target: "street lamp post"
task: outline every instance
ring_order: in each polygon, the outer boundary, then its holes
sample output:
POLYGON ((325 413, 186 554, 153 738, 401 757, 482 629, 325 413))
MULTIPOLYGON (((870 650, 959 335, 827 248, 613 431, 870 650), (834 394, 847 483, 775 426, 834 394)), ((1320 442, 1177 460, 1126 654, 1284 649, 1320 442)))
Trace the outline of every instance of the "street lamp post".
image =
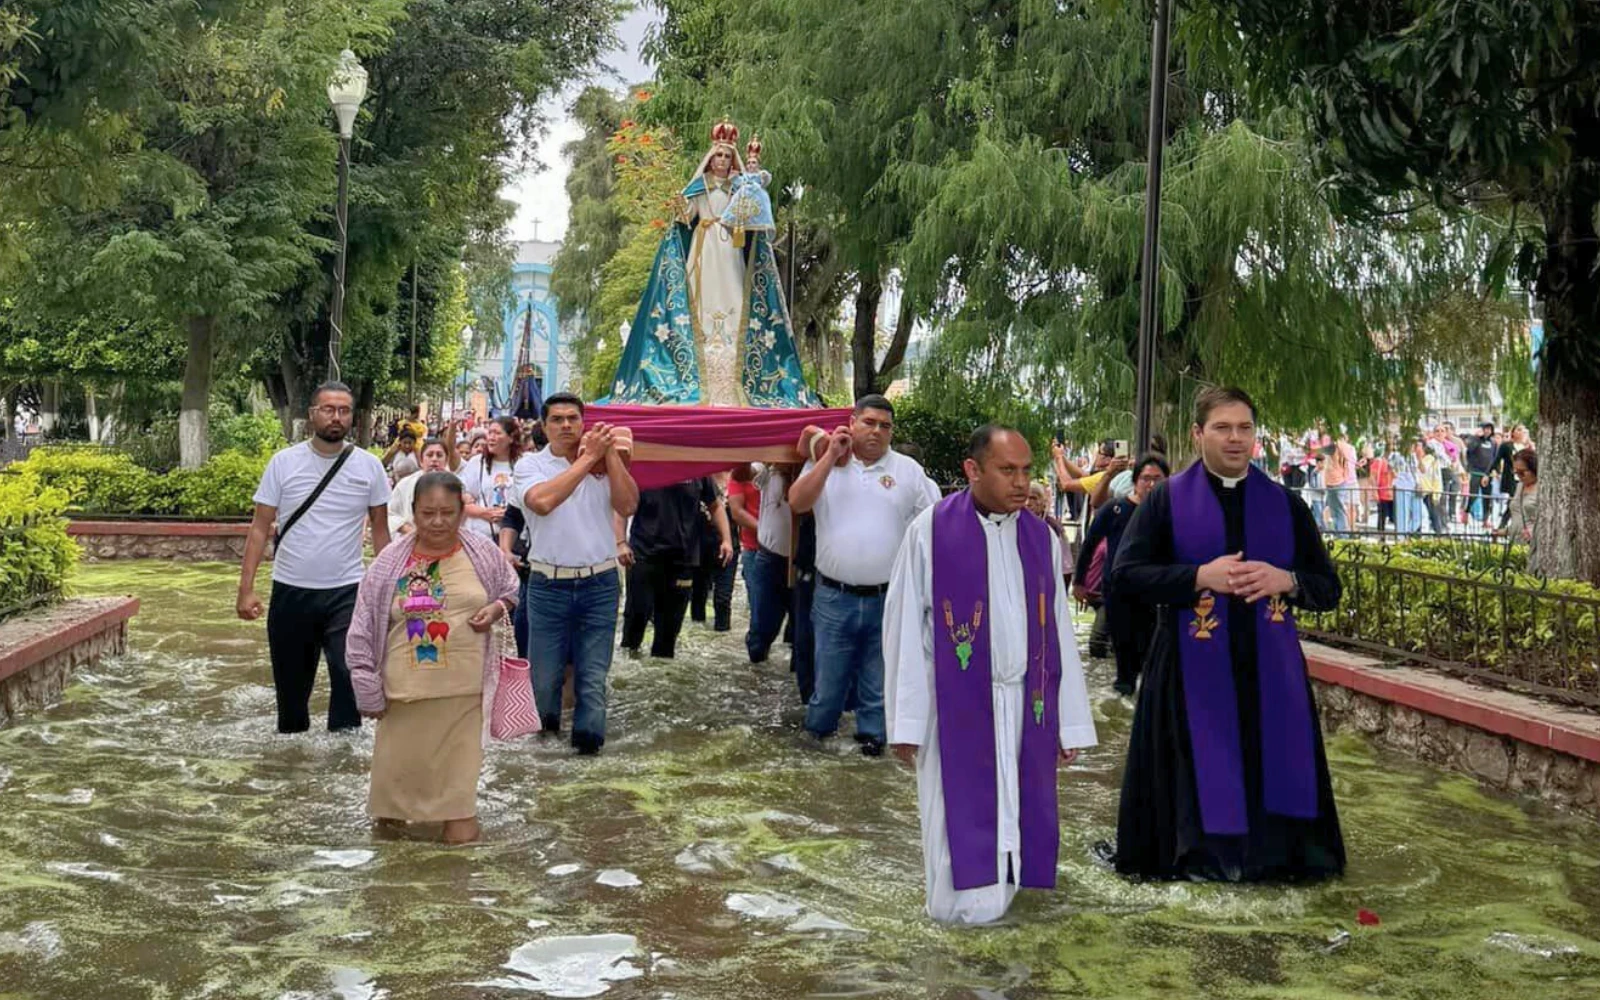
POLYGON ((341 52, 338 63, 327 87, 328 96, 337 116, 339 133, 338 190, 336 210, 337 245, 332 300, 330 311, 329 377, 336 380, 340 378, 339 357, 342 335, 346 261, 348 242, 348 179, 351 141, 354 122, 367 89, 368 75, 351 50, 346 49, 341 52))
POLYGON ((1155 335, 1158 318, 1161 188, 1164 151, 1170 17, 1172 0, 1155 0, 1151 69, 1152 79, 1149 112, 1145 222, 1140 277, 1140 322, 1138 334, 1134 441, 1136 450, 1141 452, 1149 448, 1153 399, 1155 335))
POLYGON ((796 226, 796 215, 805 191, 804 185, 797 181, 788 186, 787 190, 793 201, 789 214, 788 229, 788 256, 786 272, 786 304, 790 311, 791 323, 793 319, 797 259, 796 226))

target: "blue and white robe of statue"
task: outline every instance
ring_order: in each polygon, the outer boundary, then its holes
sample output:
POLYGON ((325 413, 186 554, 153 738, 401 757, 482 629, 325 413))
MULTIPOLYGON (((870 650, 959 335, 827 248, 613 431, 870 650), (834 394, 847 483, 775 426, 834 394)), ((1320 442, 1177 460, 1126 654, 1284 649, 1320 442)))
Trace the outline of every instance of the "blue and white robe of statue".
POLYGON ((761 233, 772 236, 776 230, 774 214, 766 186, 771 180, 771 174, 765 171, 746 171, 732 178, 732 194, 728 206, 721 215, 721 225, 734 232, 734 245, 743 247, 750 234, 761 233))
POLYGON ((711 152, 680 195, 678 221, 664 235, 619 363, 610 403, 706 405, 791 408, 819 405, 804 381, 769 231, 750 231, 743 247, 735 246, 732 231, 721 223, 734 197, 739 172, 722 181, 705 173, 711 152))

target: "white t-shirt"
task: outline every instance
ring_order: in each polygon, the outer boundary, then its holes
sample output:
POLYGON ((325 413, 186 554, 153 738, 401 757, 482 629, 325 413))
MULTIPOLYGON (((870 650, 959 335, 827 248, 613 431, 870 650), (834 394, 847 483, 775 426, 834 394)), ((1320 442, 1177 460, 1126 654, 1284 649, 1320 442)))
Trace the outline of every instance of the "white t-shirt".
MULTIPOLYGON (((906 528, 919 512, 939 501, 939 490, 915 460, 891 450, 869 467, 853 454, 847 467, 832 469, 814 508, 817 542, 816 571, 843 583, 865 586, 887 584, 906 528)), ((807 472, 816 464, 807 462, 807 472)))
POLYGON ((772 468, 762 466, 755 477, 755 482, 760 492, 760 506, 757 536, 760 547, 775 554, 786 557, 791 555, 791 535, 792 513, 787 498, 787 484, 782 474, 772 468))
MULTIPOLYGON (((359 583, 364 575, 362 553, 365 524, 370 508, 386 506, 391 490, 380 459, 357 447, 321 495, 285 536, 274 555, 273 581, 308 589, 333 589, 359 583)), ((253 501, 276 508, 280 524, 287 521, 313 491, 338 457, 318 455, 308 440, 279 451, 269 461, 253 501)))
MULTIPOLYGON (((495 461, 486 472, 481 456, 467 459, 457 473, 463 484, 464 493, 478 506, 506 508, 512 502, 514 471, 512 463, 505 461, 495 461)), ((478 517, 468 517, 465 522, 471 530, 486 538, 494 538, 495 532, 490 522, 478 517)))
POLYGON ((548 448, 521 457, 514 469, 514 501, 524 512, 529 542, 528 560, 563 567, 591 566, 615 557, 617 545, 612 526, 611 488, 607 476, 587 475, 565 500, 548 515, 538 515, 529 510, 525 500, 527 491, 534 486, 555 478, 572 466, 567 459, 557 456, 548 448))

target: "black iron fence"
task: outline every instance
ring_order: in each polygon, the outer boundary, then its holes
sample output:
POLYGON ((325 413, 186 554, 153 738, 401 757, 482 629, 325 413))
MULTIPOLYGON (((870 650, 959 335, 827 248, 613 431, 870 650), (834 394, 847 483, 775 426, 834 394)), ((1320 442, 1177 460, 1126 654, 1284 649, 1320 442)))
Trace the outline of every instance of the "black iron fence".
POLYGON ((1374 532, 1403 537, 1457 536, 1492 537, 1500 524, 1512 499, 1511 495, 1432 492, 1409 489, 1392 489, 1392 499, 1381 507, 1374 487, 1351 484, 1340 488, 1287 487, 1309 505, 1323 532, 1341 536, 1359 535, 1374 532))
POLYGON ((1600 707, 1600 600, 1556 580, 1528 586, 1525 577, 1489 568, 1476 573, 1425 569, 1426 563, 1377 546, 1347 546, 1333 557, 1345 590, 1338 610, 1301 617, 1302 632, 1320 641, 1420 663, 1496 685, 1590 707, 1600 707))

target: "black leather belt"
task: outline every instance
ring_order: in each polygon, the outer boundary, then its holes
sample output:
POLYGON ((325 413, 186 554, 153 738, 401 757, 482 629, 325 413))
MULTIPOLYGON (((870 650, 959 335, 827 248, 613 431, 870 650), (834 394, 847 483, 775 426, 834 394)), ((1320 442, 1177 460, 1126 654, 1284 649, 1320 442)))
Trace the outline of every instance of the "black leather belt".
POLYGON ((887 583, 874 585, 859 585, 842 582, 818 572, 816 576, 817 581, 827 586, 855 596, 880 596, 886 593, 889 585, 887 583))

